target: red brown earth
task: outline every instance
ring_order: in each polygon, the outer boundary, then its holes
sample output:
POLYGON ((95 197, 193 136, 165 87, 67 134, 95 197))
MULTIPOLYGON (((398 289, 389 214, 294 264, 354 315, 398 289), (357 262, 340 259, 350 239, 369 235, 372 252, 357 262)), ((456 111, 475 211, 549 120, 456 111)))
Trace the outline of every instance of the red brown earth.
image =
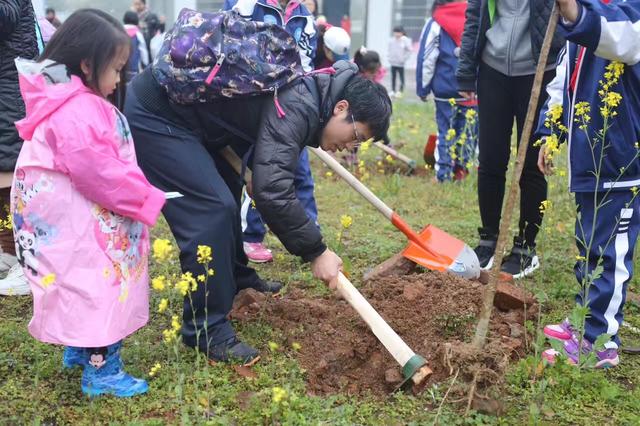
MULTIPOLYGON (((524 351, 524 309, 493 310, 488 344, 480 352, 467 343, 472 339, 481 304, 483 285, 476 281, 465 280, 454 275, 434 272, 416 274, 376 278, 368 281, 359 290, 370 303, 415 352, 426 358, 433 373, 426 385, 441 382, 458 373, 457 382, 471 384, 477 389, 485 389, 500 382, 510 361, 522 355, 524 351)), ((295 287, 280 298, 268 297, 250 290, 241 292, 236 299, 232 317, 241 321, 250 321, 259 317, 281 333, 280 347, 290 352, 307 372, 308 391, 312 394, 328 394, 342 392, 353 395, 371 394, 380 397, 388 395, 401 381, 400 368, 348 303, 334 296, 325 298, 310 298, 295 287), (301 346, 297 351, 292 348, 294 341, 301 346)), ((528 306, 528 316, 535 315, 535 306, 528 306)))

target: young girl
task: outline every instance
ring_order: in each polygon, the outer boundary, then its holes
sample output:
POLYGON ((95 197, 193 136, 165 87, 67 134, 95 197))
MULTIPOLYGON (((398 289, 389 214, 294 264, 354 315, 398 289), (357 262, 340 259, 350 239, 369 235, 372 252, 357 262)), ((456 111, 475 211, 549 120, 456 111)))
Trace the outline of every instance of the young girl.
POLYGON ((464 179, 468 173, 468 162, 474 158, 477 143, 475 125, 464 126, 470 119, 475 123, 475 111, 468 114, 469 109, 475 109, 476 101, 466 101, 459 96, 456 87, 455 71, 458 64, 459 47, 465 22, 466 1, 436 0, 432 12, 432 18, 427 21, 421 35, 416 70, 416 85, 417 95, 425 102, 430 92, 435 96, 436 118, 438 133, 436 145, 436 159, 435 163, 436 181, 441 182, 464 179), (459 138, 466 131, 466 141, 459 138))
POLYGON ((64 367, 83 366, 81 389, 87 395, 111 394, 121 397, 147 392, 147 382, 124 373, 120 355, 121 341, 148 321, 148 287, 147 264, 149 234, 147 227, 154 224, 164 203, 164 194, 149 184, 138 167, 128 125, 123 115, 104 99, 114 91, 129 54, 129 38, 121 25, 102 11, 86 9, 76 12, 57 30, 38 62, 17 60, 21 90, 26 106, 26 117, 15 124, 25 142, 18 158, 12 186, 11 201, 17 256, 30 283, 34 299, 34 313, 28 329, 37 340, 66 346, 63 361, 64 367))
MULTIPOLYGON (((358 67, 360 75, 374 82, 381 84, 386 74, 386 70, 382 65, 379 54, 375 51, 367 49, 364 45, 355 53, 353 61, 358 67)), ((386 145, 390 145, 390 140, 388 134, 386 134, 383 139, 383 143, 386 145)), ((353 151, 357 153, 357 150, 353 151)))
POLYGON ((404 91, 405 79, 405 65, 412 53, 412 43, 410 38, 406 36, 403 26, 396 26, 393 30, 393 34, 388 45, 388 60, 391 66, 392 80, 392 96, 401 97, 404 91), (396 77, 399 76, 399 90, 396 92, 396 77))

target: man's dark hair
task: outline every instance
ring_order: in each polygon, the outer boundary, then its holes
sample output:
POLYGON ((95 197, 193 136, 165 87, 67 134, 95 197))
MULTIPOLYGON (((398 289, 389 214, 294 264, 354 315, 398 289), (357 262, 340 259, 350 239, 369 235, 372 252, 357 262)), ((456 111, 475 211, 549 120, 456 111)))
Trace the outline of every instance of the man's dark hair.
POLYGON ((125 24, 132 25, 136 25, 136 27, 139 23, 139 18, 137 13, 132 11, 126 11, 123 18, 123 23, 125 24))
POLYGON ((399 25, 393 28, 393 32, 395 33, 396 32, 400 33, 405 34, 405 30, 404 30, 403 26, 399 25))
POLYGON ((51 13, 55 15, 55 10, 52 8, 47 8, 45 12, 45 14, 47 14, 51 13))
POLYGON ((40 57, 39 62, 49 59, 65 65, 69 73, 80 77, 85 84, 97 92, 101 75, 121 49, 128 49, 130 45, 130 40, 122 25, 114 18, 102 11, 94 9, 80 9, 72 14, 54 34, 40 57), (87 80, 81 68, 82 61, 86 61, 91 69, 91 76, 87 80))
POLYGON ((390 117, 392 113, 392 103, 386 89, 381 85, 358 75, 353 77, 347 84, 344 90, 342 98, 349 103, 350 112, 353 116, 354 120, 361 123, 366 124, 371 131, 374 140, 381 140, 386 134, 390 124, 390 117))

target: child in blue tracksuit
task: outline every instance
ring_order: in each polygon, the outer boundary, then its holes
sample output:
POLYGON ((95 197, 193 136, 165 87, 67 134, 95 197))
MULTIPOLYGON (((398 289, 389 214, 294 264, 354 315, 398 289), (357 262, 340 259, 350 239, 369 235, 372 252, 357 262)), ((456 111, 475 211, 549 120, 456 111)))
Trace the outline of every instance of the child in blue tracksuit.
POLYGON ((476 101, 468 101, 461 99, 457 91, 455 72, 458 62, 459 50, 465 21, 466 1, 436 0, 432 15, 423 28, 417 60, 416 75, 416 86, 417 94, 424 102, 431 92, 435 98, 438 135, 435 156, 436 160, 435 169, 438 182, 464 178, 468 173, 468 163, 474 159, 477 143, 477 123, 466 129, 467 139, 463 144, 460 135, 464 131, 467 111, 476 108, 476 101), (455 130, 455 137, 449 130, 455 130), (455 99, 455 103, 450 103, 450 99, 455 99))
MULTIPOLYGON (((638 143, 640 138, 640 1, 560 0, 563 18, 560 27, 568 41, 566 49, 560 56, 555 79, 547 87, 549 98, 539 120, 538 135, 547 137, 552 133, 545 123, 551 117, 545 111, 555 111, 557 117, 562 106, 561 122, 568 128, 566 138, 569 154, 570 191, 574 192, 579 214, 576 223, 576 240, 580 255, 575 266, 576 279, 584 287, 575 299, 579 305, 589 304, 590 312, 586 319, 582 348, 583 354, 594 351, 593 344, 600 335, 606 334, 612 336, 601 351, 596 349, 596 367, 605 368, 618 365, 619 329, 623 321, 623 309, 627 286, 633 272, 633 252, 640 228, 640 199, 635 195, 640 184, 640 166, 638 143), (603 269, 585 292, 585 276, 594 272, 600 260, 603 269), (582 119, 585 104, 590 106, 590 120, 585 128, 582 119), (607 126, 604 148, 596 135, 607 126), (609 112, 600 110, 606 105, 603 96, 609 101, 609 112), (605 125, 604 115, 609 115, 605 125)), ((544 333, 548 338, 564 341, 564 353, 572 363, 578 362, 579 336, 575 326, 567 319, 563 323, 545 326, 544 333)), ((551 171, 549 153, 552 138, 541 150, 538 165, 548 175, 551 171)), ((558 352, 550 348, 542 356, 553 363, 558 352)))
MULTIPOLYGON (((292 0, 225 0, 224 10, 236 10, 242 16, 248 19, 282 26, 294 37, 298 44, 303 69, 307 72, 312 71, 317 44, 317 34, 313 16, 301 2, 292 0)), ((250 197, 245 196, 241 210, 244 247, 245 253, 252 262, 259 263, 268 262, 273 259, 271 252, 263 244, 266 231, 264 223, 259 213, 255 208, 250 197)), ((314 183, 309 163, 308 151, 303 150, 300 156, 299 164, 295 178, 296 195, 302 203, 309 218, 317 223, 318 212, 314 195, 314 183)))

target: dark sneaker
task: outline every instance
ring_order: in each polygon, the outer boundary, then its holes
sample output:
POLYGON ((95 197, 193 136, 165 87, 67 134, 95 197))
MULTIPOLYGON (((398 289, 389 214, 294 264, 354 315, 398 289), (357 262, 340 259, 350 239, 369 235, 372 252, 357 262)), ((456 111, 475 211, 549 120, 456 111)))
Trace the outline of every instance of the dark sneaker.
POLYGON ((531 274, 540 267, 539 259, 536 254, 535 247, 526 246, 521 238, 516 236, 514 239, 514 244, 510 253, 503 260, 501 271, 512 275, 514 279, 517 279, 525 277, 531 274))
POLYGON ((220 344, 208 346, 208 356, 211 361, 230 363, 236 363, 247 366, 252 365, 259 361, 260 358, 258 350, 241 341, 235 336, 230 339, 220 344))
POLYGON ((255 290, 262 293, 278 293, 282 289, 283 285, 282 283, 277 281, 265 280, 259 279, 254 286, 250 287, 255 290))
POLYGON ((492 267, 493 263, 494 255, 497 242, 497 234, 494 234, 488 231, 487 228, 477 228, 480 236, 480 241, 478 245, 474 250, 478 258, 481 270, 488 270, 492 267))

